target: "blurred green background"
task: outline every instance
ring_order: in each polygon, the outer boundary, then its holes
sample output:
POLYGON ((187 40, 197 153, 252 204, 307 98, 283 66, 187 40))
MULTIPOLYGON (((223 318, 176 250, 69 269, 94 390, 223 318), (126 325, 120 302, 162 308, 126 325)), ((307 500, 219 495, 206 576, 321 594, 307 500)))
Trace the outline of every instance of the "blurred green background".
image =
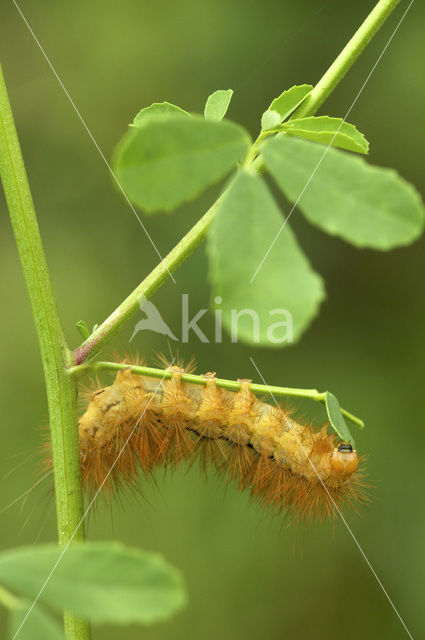
MULTIPOLYGON (((356 433, 358 449, 365 455, 374 498, 360 516, 348 511, 346 519, 414 637, 424 635, 424 447, 423 388, 425 353, 424 238, 413 246, 386 253, 358 250, 309 226, 299 213, 293 216, 293 228, 316 270, 325 277, 328 297, 317 319, 299 344, 280 350, 253 349, 240 344, 201 344, 196 337, 179 349, 183 357, 196 356, 199 371, 214 370, 223 377, 256 377, 248 356, 252 354, 270 384, 331 389, 346 407, 365 419, 368 428, 356 433)), ((169 100, 188 110, 202 111, 206 96, 218 87, 236 90, 228 116, 257 133, 260 115, 277 94, 296 83, 316 82, 375 3, 370 1, 263 0, 157 2, 78 0, 74 2, 22 0, 21 7, 107 158, 136 112, 153 101, 169 100)), ((319 639, 402 638, 407 635, 343 523, 302 528, 264 511, 213 477, 206 483, 195 469, 157 477, 158 488, 141 486, 142 499, 108 507, 100 503, 88 521, 89 538, 118 539, 130 545, 160 551, 184 573, 189 594, 189 606, 172 620, 152 627, 97 628, 95 639, 153 639, 315 638, 319 639)), ((130 209, 113 187, 109 173, 11 1, 1 8, 0 56, 6 76, 62 318, 70 344, 78 345, 75 321, 100 322, 157 262, 157 257, 130 209)), ((38 460, 32 455, 41 441, 39 426, 47 423, 43 380, 35 332, 4 201, 1 195, 1 337, 1 460, 0 509, 31 486, 36 477, 38 460)), ((425 87, 420 78, 425 5, 416 2, 349 117, 371 141, 370 162, 395 168, 421 190, 423 173, 425 87)), ((45 484, 25 501, 0 514, 0 548, 55 539, 54 503, 45 484)), ((153 298, 168 323, 179 332, 181 293, 190 293, 191 310, 208 306, 209 292, 205 252, 202 246, 153 298)), ((408 3, 403 2, 326 104, 328 115, 344 115, 408 3)), ((143 219, 161 254, 165 254, 206 209, 218 190, 170 214, 143 219)), ((144 331, 130 344, 153 364, 156 351, 168 351, 166 339, 144 331)), ((125 352, 134 326, 132 321, 113 346, 125 352)), ((324 419, 318 408, 302 405, 303 414, 324 419)), ((213 328, 211 316, 201 324, 210 336, 213 328)), ((2 611, 0 637, 6 620, 2 611)))

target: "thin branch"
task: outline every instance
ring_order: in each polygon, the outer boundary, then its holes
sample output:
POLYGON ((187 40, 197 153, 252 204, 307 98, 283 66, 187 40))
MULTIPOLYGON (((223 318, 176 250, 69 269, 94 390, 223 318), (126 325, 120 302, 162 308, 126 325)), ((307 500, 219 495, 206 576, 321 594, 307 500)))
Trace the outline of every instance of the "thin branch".
POLYGON ((89 337, 75 351, 75 364, 80 364, 87 359, 95 356, 119 331, 124 323, 128 320, 139 310, 140 301, 151 296, 169 277, 169 273, 175 271, 191 254, 205 238, 210 224, 214 216, 215 210, 220 200, 220 197, 214 204, 180 241, 172 250, 138 286, 89 337))
POLYGON ((305 100, 298 108, 291 118, 299 118, 314 115, 327 98, 341 81, 368 44, 392 12, 400 2, 400 0, 380 0, 320 80, 305 100))
MULTIPOLYGON (((72 376, 79 377, 87 373, 102 370, 120 371, 121 370, 130 369, 136 374, 153 378, 170 379, 173 371, 123 363, 119 363, 104 361, 96 361, 94 362, 81 365, 70 368, 67 372, 72 376)), ((325 404, 326 402, 326 392, 320 392, 315 389, 303 389, 273 386, 251 383, 250 388, 252 392, 258 395, 268 395, 271 393, 277 397, 295 397, 308 399, 325 404)), ((226 379, 215 378, 215 382, 218 387, 231 391, 236 392, 240 390, 241 386, 240 382, 226 379)), ((183 373, 182 378, 183 382, 202 386, 206 384, 206 377, 201 375, 189 374, 183 373)), ((364 422, 359 418, 344 409, 341 408, 341 413, 360 428, 364 428, 364 422)))

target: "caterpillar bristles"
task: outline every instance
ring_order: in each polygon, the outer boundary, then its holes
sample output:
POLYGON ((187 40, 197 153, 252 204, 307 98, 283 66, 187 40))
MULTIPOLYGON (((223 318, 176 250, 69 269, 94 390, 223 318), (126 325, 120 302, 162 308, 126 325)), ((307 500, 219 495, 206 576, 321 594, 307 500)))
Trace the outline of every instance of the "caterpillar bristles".
POLYGON ((203 376, 206 382, 201 392, 201 398, 199 406, 191 422, 191 429, 195 436, 194 456, 192 458, 192 464, 198 457, 201 469, 205 475, 212 466, 218 473, 222 472, 228 460, 229 454, 229 446, 227 442, 222 436, 222 427, 232 406, 231 395, 226 393, 215 385, 215 373, 209 372, 203 376))
MULTIPOLYGON (((198 459, 202 471, 207 474, 211 468, 241 489, 249 491, 252 499, 278 512, 283 511, 297 519, 321 520, 336 515, 345 503, 355 507, 367 499, 361 475, 358 470, 359 458, 349 443, 339 442, 335 433, 329 433, 327 423, 318 432, 310 425, 297 422, 288 409, 261 400, 251 392, 251 380, 238 380, 239 388, 236 392, 217 387, 215 373, 209 373, 198 379, 203 385, 184 382, 182 375, 188 371, 173 363, 161 379, 138 375, 129 368, 119 370, 112 385, 92 390, 88 406, 79 421, 82 477, 85 486, 91 494, 101 487, 108 498, 126 486, 134 486, 140 468, 147 477, 156 466, 175 469, 185 461, 191 465, 198 459)), ((123 364, 130 364, 127 356, 123 364)))
MULTIPOLYGON (((159 352, 155 352, 155 356, 154 361, 160 368, 164 369, 168 369, 172 366, 174 366, 181 370, 185 373, 194 373, 196 369, 196 359, 193 355, 187 362, 180 356, 178 350, 174 356, 173 356, 170 343, 169 345, 170 356, 167 358, 163 353, 159 352), (170 366, 170 361, 173 363, 170 366)), ((135 364, 133 361, 131 364, 135 364)))
POLYGON ((96 375, 87 382, 83 383, 80 383, 78 395, 78 404, 80 411, 86 408, 93 394, 102 387, 100 379, 98 375, 96 375))
POLYGON ((193 451, 194 447, 194 441, 190 432, 187 427, 192 422, 195 415, 197 407, 194 392, 183 383, 181 378, 184 370, 175 365, 169 367, 173 374, 172 379, 162 381, 162 392, 156 394, 156 398, 160 398, 160 406, 161 422, 166 428, 164 457, 166 462, 172 464, 175 468, 183 461, 189 458, 193 451))

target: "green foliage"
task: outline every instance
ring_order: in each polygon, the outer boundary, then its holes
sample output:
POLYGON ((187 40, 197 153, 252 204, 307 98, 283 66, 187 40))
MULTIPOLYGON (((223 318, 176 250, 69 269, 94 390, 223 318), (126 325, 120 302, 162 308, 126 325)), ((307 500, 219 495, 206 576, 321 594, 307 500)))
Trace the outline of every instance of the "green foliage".
POLYGON ((81 320, 76 323, 76 327, 83 340, 87 339, 90 335, 90 331, 85 321, 81 320))
POLYGON ((338 235, 356 246, 385 250, 408 244, 417 238, 423 230, 424 210, 420 198, 415 189, 392 170, 375 167, 367 163, 363 159, 330 148, 324 158, 324 146, 283 135, 278 136, 264 143, 261 151, 267 168, 288 198, 294 202, 298 199, 314 172, 314 176, 309 183, 299 202, 299 207, 308 220, 332 235, 338 235))
POLYGON ((326 409, 329 421, 331 426, 343 441, 349 442, 353 445, 355 444, 354 440, 349 430, 342 414, 338 400, 332 393, 326 391, 326 409))
POLYGON ((234 91, 230 89, 228 90, 218 90, 209 96, 206 103, 204 111, 204 115, 206 119, 216 121, 221 121, 224 117, 227 111, 234 91))
POLYGON ((147 117, 151 117, 168 115, 179 116, 190 116, 190 114, 179 107, 165 101, 160 103, 154 103, 147 107, 141 109, 135 117, 132 124, 129 125, 132 127, 139 127, 147 117))
MULTIPOLYGON (((257 337, 253 336, 253 318, 245 313, 238 322, 239 338, 249 343, 256 342, 269 346, 277 346, 269 334, 269 327, 282 320, 282 315, 277 313, 274 319, 270 311, 279 309, 290 310, 292 314, 294 339, 298 339, 317 312, 320 303, 324 297, 324 288, 320 276, 313 271, 306 257, 299 246, 293 232, 287 224, 281 232, 283 221, 278 207, 261 177, 251 170, 241 170, 220 199, 208 237, 208 252, 210 260, 210 277, 213 287, 213 297, 220 296, 222 300, 223 324, 229 331, 232 326, 232 310, 254 309, 260 318, 260 329, 257 337), (253 281, 253 277, 268 249, 273 244, 270 253, 253 281)), ((283 326, 275 335, 287 334, 283 326)))
POLYGON ((184 605, 186 598, 180 574, 159 555, 126 547, 113 541, 100 543, 76 544, 67 549, 58 563, 62 549, 54 544, 13 549, 0 554, 0 582, 27 597, 36 598, 49 576, 47 584, 40 594, 40 600, 59 610, 65 609, 94 622, 137 623, 149 624, 169 617, 184 605))
POLYGON ((10 615, 9 636, 11 640, 19 631, 19 640, 64 640, 64 635, 59 625, 53 617, 37 606, 33 607, 29 616, 25 619, 32 604, 32 602, 23 599, 18 601, 17 606, 11 610, 10 615))
POLYGON ((313 86, 305 84, 303 85, 296 85, 285 91, 277 98, 273 100, 268 109, 263 115, 261 121, 262 129, 265 130, 273 128, 285 120, 306 98, 313 88, 313 86))
POLYGON ((367 153, 369 149, 369 144, 364 136, 358 131, 354 125, 345 122, 340 118, 333 118, 326 116, 310 117, 298 119, 294 119, 280 126, 280 130, 296 136, 359 153, 367 153))
POLYGON ((312 91, 312 85, 299 85, 286 90, 270 104, 262 119, 262 133, 252 146, 245 130, 232 122, 222 121, 232 95, 232 90, 217 90, 207 100, 204 119, 199 116, 181 117, 187 113, 168 103, 155 104, 141 111, 136 118, 139 127, 126 135, 119 146, 115 160, 117 175, 129 198, 148 212, 171 209, 197 196, 209 185, 224 177, 239 163, 238 173, 215 207, 215 217, 209 231, 208 246, 213 298, 220 296, 224 327, 230 331, 232 310, 252 309, 260 319, 260 332, 253 331, 254 322, 247 312, 238 319, 238 339, 253 345, 277 346, 266 329, 274 324, 269 311, 285 308, 293 317, 293 339, 298 339, 314 317, 324 296, 324 287, 320 278, 311 268, 263 181, 256 177, 258 162, 253 164, 258 155, 290 201, 297 202, 308 220, 330 234, 338 235, 359 247, 386 249, 406 244, 416 239, 423 229, 424 210, 417 192, 393 171, 370 166, 361 158, 323 146, 327 144, 366 155, 370 145, 354 125, 327 116, 294 118, 284 122, 312 91))
POLYGON ((171 115, 150 117, 143 119, 138 127, 127 133, 120 145, 116 155, 114 164, 117 177, 130 199, 148 212, 173 209, 180 204, 197 196, 206 188, 228 174, 238 161, 242 159, 248 150, 250 142, 249 136, 243 128, 229 121, 215 122, 199 116, 188 118, 171 115))

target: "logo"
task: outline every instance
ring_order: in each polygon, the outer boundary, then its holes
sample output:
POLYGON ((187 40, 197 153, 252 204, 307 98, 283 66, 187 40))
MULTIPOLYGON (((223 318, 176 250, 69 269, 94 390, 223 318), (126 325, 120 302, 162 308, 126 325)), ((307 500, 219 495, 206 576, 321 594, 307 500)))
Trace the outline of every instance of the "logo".
MULTIPOLYGON (((189 309, 189 294, 182 294, 181 315, 181 338, 177 337, 165 321, 158 309, 151 301, 142 296, 139 301, 140 310, 147 316, 137 322, 130 340, 131 342, 139 332, 149 330, 163 335, 174 341, 189 343, 189 338, 192 332, 202 343, 221 343, 223 339, 222 320, 223 313, 221 307, 222 297, 215 297, 214 322, 214 335, 211 341, 198 324, 209 309, 199 309, 190 318, 189 309)), ((248 308, 238 310, 234 309, 226 310, 229 321, 229 331, 231 342, 236 344, 239 340, 240 326, 241 319, 244 319, 244 336, 247 341, 247 318, 252 331, 250 342, 255 343, 260 343, 260 336, 265 333, 267 340, 272 344, 293 343, 293 321, 291 313, 284 309, 271 309, 268 313, 268 325, 264 326, 265 321, 264 314, 260 317, 256 310, 248 308), (280 320, 276 321, 276 316, 280 316, 280 320)))

